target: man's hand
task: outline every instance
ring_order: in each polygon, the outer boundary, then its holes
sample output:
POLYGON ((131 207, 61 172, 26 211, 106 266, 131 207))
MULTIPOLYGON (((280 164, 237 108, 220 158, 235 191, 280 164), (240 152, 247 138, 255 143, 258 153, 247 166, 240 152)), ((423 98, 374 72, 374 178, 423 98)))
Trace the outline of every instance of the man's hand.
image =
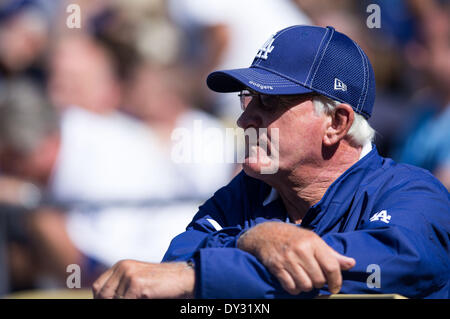
POLYGON ((339 254, 329 246, 317 235, 313 232, 290 224, 279 222, 265 222, 254 227, 247 231, 238 239, 238 248, 248 252, 257 257, 280 282, 284 289, 291 294, 297 294, 301 292, 310 291, 314 288, 320 288, 328 283, 328 290, 332 293, 338 293, 342 285, 342 276, 341 271, 351 269, 355 264, 355 260, 339 254))
POLYGON ((131 260, 124 260, 117 263, 98 278, 93 285, 94 298, 106 298, 110 299, 115 298, 193 298, 194 294, 195 274, 194 269, 183 262, 154 264, 156 263, 148 263, 131 260))

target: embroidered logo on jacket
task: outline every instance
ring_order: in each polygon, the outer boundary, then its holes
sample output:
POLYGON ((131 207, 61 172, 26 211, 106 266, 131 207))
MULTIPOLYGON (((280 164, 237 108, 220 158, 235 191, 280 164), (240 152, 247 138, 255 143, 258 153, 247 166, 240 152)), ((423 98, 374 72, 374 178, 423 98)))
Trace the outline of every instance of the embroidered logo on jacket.
POLYGON ((391 215, 388 215, 386 210, 383 210, 373 215, 370 219, 371 222, 376 221, 381 221, 385 223, 389 223, 391 218, 391 215))

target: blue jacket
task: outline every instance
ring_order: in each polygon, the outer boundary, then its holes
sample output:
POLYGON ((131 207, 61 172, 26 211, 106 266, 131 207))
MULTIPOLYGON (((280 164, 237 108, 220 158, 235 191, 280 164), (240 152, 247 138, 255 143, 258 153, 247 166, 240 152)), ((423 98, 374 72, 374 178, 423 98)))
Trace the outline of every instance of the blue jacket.
MULTIPOLYGON (((441 183, 428 172, 422 169, 397 163, 390 159, 382 158, 374 147, 370 152, 345 172, 330 186, 321 200, 310 208, 299 226, 312 230, 337 252, 356 259, 355 267, 343 273, 343 285, 340 293, 353 294, 396 293, 413 298, 449 298, 450 279, 450 195, 441 183)), ((271 190, 270 186, 241 172, 226 186, 219 190, 201 206, 186 231, 173 239, 162 261, 194 261, 196 270, 196 298, 309 298, 319 294, 330 294, 325 288, 293 296, 285 292, 277 280, 253 255, 236 248, 236 243, 241 233, 259 223, 271 220, 291 222, 280 198, 263 205, 271 190)))

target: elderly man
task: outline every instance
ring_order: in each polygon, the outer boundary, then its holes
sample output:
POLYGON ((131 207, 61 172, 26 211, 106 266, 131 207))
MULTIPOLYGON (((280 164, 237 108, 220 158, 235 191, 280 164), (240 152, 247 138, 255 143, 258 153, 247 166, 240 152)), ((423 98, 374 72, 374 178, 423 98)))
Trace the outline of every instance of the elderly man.
POLYGON ((371 115, 375 94, 374 74, 367 57, 357 44, 331 27, 293 26, 280 31, 270 38, 258 52, 250 68, 215 72, 208 77, 207 84, 213 90, 220 92, 240 92, 241 103, 244 110, 237 124, 244 129, 267 129, 267 134, 258 135, 270 148, 267 154, 260 143, 250 146, 242 172, 201 206, 186 231, 173 240, 161 264, 151 264, 134 261, 121 261, 101 276, 94 285, 95 296, 105 298, 175 298, 186 297, 209 298, 236 298, 313 297, 319 294, 341 293, 398 293, 408 297, 425 298, 449 298, 449 280, 450 206, 449 193, 431 174, 421 169, 396 163, 380 156, 371 142, 374 132, 366 121, 371 115), (271 174, 262 173, 263 167, 274 158, 268 154, 277 153, 277 170, 271 174), (275 130, 278 134, 277 140, 271 135, 275 130))

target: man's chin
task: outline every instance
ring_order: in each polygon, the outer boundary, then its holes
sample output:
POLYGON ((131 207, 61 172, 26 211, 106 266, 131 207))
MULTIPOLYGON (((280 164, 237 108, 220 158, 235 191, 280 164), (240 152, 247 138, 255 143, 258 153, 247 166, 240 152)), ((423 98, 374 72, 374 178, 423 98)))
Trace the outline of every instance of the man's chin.
POLYGON ((256 178, 258 178, 260 175, 260 170, 256 167, 254 166, 257 164, 250 164, 246 162, 247 163, 243 163, 242 167, 243 167, 244 172, 249 176, 256 178))
POLYGON ((247 157, 242 165, 244 172, 248 175, 255 178, 262 179, 264 179, 261 177, 266 176, 275 173, 279 170, 278 169, 274 170, 271 170, 271 165, 269 164, 264 164, 258 161, 256 162, 251 162, 247 157))

